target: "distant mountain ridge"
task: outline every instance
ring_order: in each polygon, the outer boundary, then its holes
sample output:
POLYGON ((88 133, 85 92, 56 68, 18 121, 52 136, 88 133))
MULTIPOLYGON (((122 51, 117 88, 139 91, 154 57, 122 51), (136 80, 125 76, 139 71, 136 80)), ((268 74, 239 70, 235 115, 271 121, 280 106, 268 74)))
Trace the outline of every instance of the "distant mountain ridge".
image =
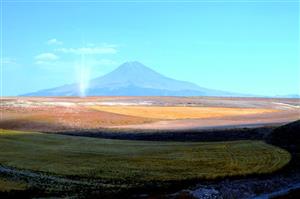
POLYGON ((287 95, 277 95, 273 97, 278 98, 296 98, 294 99, 299 98, 300 98, 300 95, 298 94, 291 94, 287 95))
MULTIPOLYGON (((134 61, 135 62, 126 62, 113 71, 103 76, 90 80, 89 85, 85 92, 85 96, 242 96, 240 95, 228 92, 205 88, 199 86, 190 82, 177 80, 164 76, 138 62, 134 61)), ((80 96, 79 87, 79 83, 75 83, 54 88, 42 90, 24 95, 26 96, 80 96)))

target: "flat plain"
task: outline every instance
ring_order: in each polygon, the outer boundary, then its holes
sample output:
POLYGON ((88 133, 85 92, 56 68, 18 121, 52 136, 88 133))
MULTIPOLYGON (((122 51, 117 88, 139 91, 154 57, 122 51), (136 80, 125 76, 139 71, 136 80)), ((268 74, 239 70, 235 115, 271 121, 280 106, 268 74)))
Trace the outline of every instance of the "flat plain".
MULTIPOLYGON (((100 189, 102 194, 106 192, 119 194, 121 190, 133 190, 157 187, 163 187, 175 183, 183 186, 187 182, 203 180, 211 180, 252 175, 270 174, 283 168, 290 162, 291 156, 289 152, 260 140, 250 139, 235 140, 226 139, 217 142, 189 141, 165 141, 158 139, 157 141, 133 140, 142 129, 156 135, 161 129, 168 133, 178 131, 178 133, 196 129, 200 135, 204 129, 233 128, 238 125, 246 128, 271 126, 279 126, 299 119, 300 104, 299 99, 223 98, 197 97, 90 97, 86 98, 64 97, 51 97, 47 98, 29 97, 12 97, 1 99, 0 144, 0 192, 38 189, 37 193, 65 193, 69 196, 76 196, 78 187, 87 193, 100 189), (128 135, 125 140, 115 139, 94 138, 88 137, 89 131, 98 134, 104 133, 113 135, 117 132, 121 134, 124 132, 128 135)), ((235 130, 231 135, 236 136, 235 130)))
POLYGON ((150 129, 154 130, 167 129, 167 130, 213 128, 222 126, 245 125, 262 125, 278 123, 279 124, 287 123, 299 119, 300 104, 299 99, 245 98, 227 98, 205 97, 89 97, 85 98, 67 97, 50 97, 46 98, 36 97, 15 97, 1 99, 1 107, 2 119, 0 122, 0 128, 30 131, 49 132, 61 132, 70 130, 75 131, 100 129, 109 131, 109 129, 150 129))

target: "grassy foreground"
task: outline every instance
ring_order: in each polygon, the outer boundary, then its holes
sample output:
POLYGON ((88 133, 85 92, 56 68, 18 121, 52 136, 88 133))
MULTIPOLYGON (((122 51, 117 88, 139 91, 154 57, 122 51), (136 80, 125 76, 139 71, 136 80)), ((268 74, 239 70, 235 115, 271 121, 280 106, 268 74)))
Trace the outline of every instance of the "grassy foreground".
POLYGON ((133 141, 115 140, 66 136, 62 135, 46 134, 34 132, 25 132, 6 130, 1 130, 0 135, 0 165, 10 166, 35 171, 40 171, 65 176, 72 176, 100 178, 109 182, 121 182, 143 184, 149 182, 160 182, 164 181, 198 179, 198 178, 213 179, 217 177, 252 174, 269 173, 274 171, 286 165, 290 160, 290 154, 284 150, 264 143, 260 141, 243 141, 202 143, 192 142, 167 142, 133 141))

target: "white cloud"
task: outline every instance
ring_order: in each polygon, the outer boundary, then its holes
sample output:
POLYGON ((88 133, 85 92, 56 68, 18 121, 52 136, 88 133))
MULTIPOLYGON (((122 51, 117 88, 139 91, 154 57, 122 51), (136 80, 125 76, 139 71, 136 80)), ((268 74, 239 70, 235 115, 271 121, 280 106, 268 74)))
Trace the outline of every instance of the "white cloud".
POLYGON ((95 68, 101 66, 106 67, 110 67, 114 66, 118 63, 109 59, 101 58, 102 56, 98 57, 98 55, 113 54, 117 53, 117 45, 103 43, 99 45, 91 44, 93 43, 89 43, 84 46, 76 48, 58 48, 51 52, 47 52, 39 54, 34 57, 35 64, 39 65, 43 65, 43 67, 56 68, 62 66, 64 67, 62 68, 71 67, 75 65, 77 61, 81 62, 81 56, 77 55, 87 55, 84 60, 86 65, 92 68, 95 67, 95 68))
POLYGON ((36 56, 35 55, 35 60, 49 61, 53 61, 58 59, 60 58, 56 55, 52 53, 42 53, 40 54, 36 56))
POLYGON ((1 61, 0 63, 4 65, 16 65, 17 63, 15 59, 13 58, 7 57, 3 57, 2 56, 1 61))
POLYGON ((35 61, 35 63, 40 65, 47 64, 48 64, 59 59, 60 58, 56 55, 52 53, 42 53, 34 57, 35 61))
POLYGON ((92 54, 96 55, 103 54, 113 54, 117 53, 117 48, 116 50, 115 46, 105 46, 101 47, 89 47, 71 48, 61 48, 56 50, 59 52, 65 53, 78 54, 92 54))
POLYGON ((48 40, 47 43, 49 45, 62 45, 63 43, 63 42, 58 40, 55 38, 48 40))

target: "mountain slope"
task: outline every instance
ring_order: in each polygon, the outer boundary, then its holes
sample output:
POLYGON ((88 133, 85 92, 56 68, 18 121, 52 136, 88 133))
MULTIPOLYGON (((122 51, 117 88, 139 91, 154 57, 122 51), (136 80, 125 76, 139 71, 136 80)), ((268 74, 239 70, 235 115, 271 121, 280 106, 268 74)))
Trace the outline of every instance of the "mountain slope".
MULTIPOLYGON (((101 95, 112 96, 124 96, 122 95, 131 96, 234 96, 234 94, 232 93, 209 89, 200 87, 197 85, 189 82, 176 80, 162 75, 138 62, 126 62, 110 73, 103 76, 90 80, 89 87, 85 92, 87 96, 97 96, 101 95)), ((79 88, 79 84, 72 84, 50 89, 38 91, 33 93, 26 94, 26 96, 80 96, 79 88)))

